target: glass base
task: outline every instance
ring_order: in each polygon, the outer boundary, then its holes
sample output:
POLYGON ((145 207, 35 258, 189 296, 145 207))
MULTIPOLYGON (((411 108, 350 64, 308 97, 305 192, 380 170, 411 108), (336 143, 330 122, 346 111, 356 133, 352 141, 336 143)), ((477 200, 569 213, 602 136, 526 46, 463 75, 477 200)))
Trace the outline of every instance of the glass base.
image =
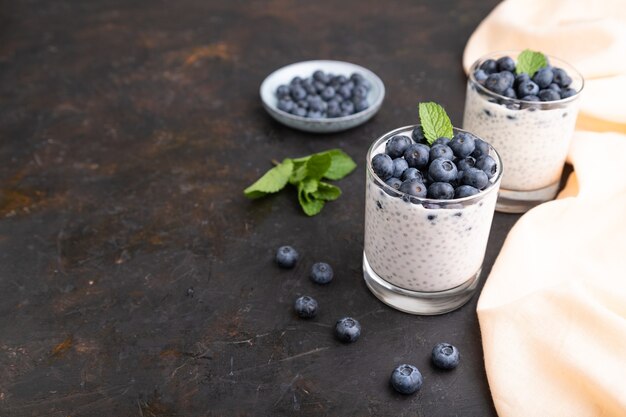
POLYGON ((384 303, 396 309, 407 313, 419 315, 436 315, 446 313, 454 310, 460 307, 469 301, 476 290, 481 270, 476 271, 466 282, 459 286, 444 291, 432 292, 422 292, 404 289, 396 286, 381 278, 371 267, 364 252, 363 257, 363 273, 365 282, 372 293, 380 300, 384 303))
POLYGON ((507 213, 524 213, 534 207, 542 203, 552 200, 556 197, 559 187, 559 183, 558 181, 548 186, 540 189, 527 191, 522 191, 508 190, 502 187, 500 188, 498 198, 496 205, 496 211, 507 213))

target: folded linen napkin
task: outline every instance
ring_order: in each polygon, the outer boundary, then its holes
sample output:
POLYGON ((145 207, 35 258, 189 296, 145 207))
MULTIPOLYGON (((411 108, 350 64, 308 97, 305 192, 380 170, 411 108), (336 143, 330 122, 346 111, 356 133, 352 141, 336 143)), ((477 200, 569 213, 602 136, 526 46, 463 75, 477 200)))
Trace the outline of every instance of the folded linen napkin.
POLYGON ((495 406, 500 417, 561 417, 626 416, 626 228, 626 106, 623 98, 626 94, 626 0, 505 0, 483 21, 469 41, 463 58, 466 71, 474 61, 489 52, 530 48, 561 58, 575 67, 586 77, 579 118, 569 155, 575 171, 557 200, 542 204, 522 216, 509 234, 482 291, 477 309, 483 341, 486 370, 495 406))

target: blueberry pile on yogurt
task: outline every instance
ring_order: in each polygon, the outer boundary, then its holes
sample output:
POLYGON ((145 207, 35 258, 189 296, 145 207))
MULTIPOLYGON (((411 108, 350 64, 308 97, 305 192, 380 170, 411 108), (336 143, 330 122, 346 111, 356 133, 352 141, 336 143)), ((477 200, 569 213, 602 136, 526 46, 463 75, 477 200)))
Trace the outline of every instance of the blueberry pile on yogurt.
POLYGON ((298 116, 315 119, 345 117, 362 111, 370 107, 367 98, 371 85, 360 73, 354 73, 347 77, 343 75, 334 75, 317 69, 310 77, 302 78, 298 76, 294 77, 288 85, 284 84, 279 86, 275 93, 278 100, 277 105, 279 110, 298 116))
POLYGON ((490 59, 483 61, 473 74, 476 81, 492 92, 513 99, 520 99, 526 101, 540 101, 547 102, 561 100, 575 95, 577 91, 571 87, 572 78, 564 69, 547 65, 539 69, 533 74, 522 72, 517 74, 516 62, 510 56, 504 56, 496 60, 490 59))
POLYGON ((384 153, 375 154, 370 163, 374 173, 389 186, 402 193, 397 195, 410 201, 410 196, 443 200, 466 197, 477 194, 491 185, 490 179, 494 177, 498 169, 496 161, 489 154, 490 146, 484 141, 467 132, 457 132, 452 139, 442 137, 433 142, 430 147, 424 137, 422 126, 417 126, 412 132, 412 138, 401 134, 393 136, 387 141, 384 153))

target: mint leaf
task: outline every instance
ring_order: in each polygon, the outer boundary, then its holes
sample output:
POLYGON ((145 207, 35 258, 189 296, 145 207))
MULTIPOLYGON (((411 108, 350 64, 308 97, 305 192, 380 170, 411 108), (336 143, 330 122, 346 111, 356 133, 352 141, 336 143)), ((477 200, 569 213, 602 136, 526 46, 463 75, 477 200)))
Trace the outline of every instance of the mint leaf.
POLYGON ((301 206, 304 212, 309 216, 313 216, 317 214, 321 211, 325 204, 326 203, 322 200, 317 199, 308 193, 308 191, 314 188, 317 189, 317 181, 313 180, 305 180, 305 181, 298 183, 298 199, 301 206))
POLYGON ((317 180, 321 179, 328 170, 331 165, 331 155, 327 153, 319 153, 311 156, 306 162, 305 167, 306 173, 305 178, 315 179, 317 180))
POLYGON ((546 57, 543 53, 529 50, 530 49, 526 49, 519 55, 517 59, 516 70, 517 74, 526 73, 531 77, 540 69, 547 66, 548 62, 546 57))
POLYGON ((319 182, 317 186, 317 190, 312 194, 316 199, 328 201, 333 201, 340 197, 341 193, 342 193, 339 187, 334 186, 334 185, 323 182, 319 182))
POLYGON ((419 103, 419 115, 421 124, 423 128, 424 134, 430 146, 436 140, 441 137, 452 138, 453 136, 452 124, 444 108, 436 103, 428 102, 426 103, 419 103))
POLYGON ((350 173, 356 168, 356 164, 349 155, 338 149, 334 149, 326 152, 331 156, 331 163, 329 168, 324 175, 325 178, 332 180, 338 180, 344 177, 350 173))
POLYGON ((314 179, 306 179, 298 184, 298 192, 302 194, 303 198, 308 201, 315 199, 313 195, 318 189, 319 181, 314 179))
MULTIPOLYGON (((292 173, 289 178, 289 183, 295 186, 300 182, 306 177, 306 161, 298 161, 294 160, 294 168, 292 173)), ((307 159, 308 161, 308 156, 307 159)))
POLYGON ((288 181, 292 172, 294 166, 293 161, 289 159, 285 159, 283 162, 268 171, 254 183, 244 190, 244 195, 249 198, 253 199, 262 197, 268 194, 277 192, 284 188, 288 181))

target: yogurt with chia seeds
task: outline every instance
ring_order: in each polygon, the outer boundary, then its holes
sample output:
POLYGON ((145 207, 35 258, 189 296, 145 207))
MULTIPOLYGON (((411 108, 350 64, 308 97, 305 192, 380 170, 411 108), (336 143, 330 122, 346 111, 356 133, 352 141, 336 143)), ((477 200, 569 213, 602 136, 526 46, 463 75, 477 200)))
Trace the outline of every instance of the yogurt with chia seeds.
POLYGON ((515 108, 511 109, 504 105, 489 101, 489 98, 479 92, 474 84, 468 82, 463 124, 463 128, 483 138, 498 150, 506 168, 502 181, 502 188, 507 190, 522 191, 530 191, 544 188, 559 182, 575 126, 578 110, 578 101, 574 100, 569 105, 549 106, 550 103, 537 103, 537 107, 515 108))
MULTIPOLYGON (((494 212, 502 167, 500 160, 492 147, 490 154, 498 161, 498 173, 490 180, 491 184, 477 195, 453 200, 440 200, 411 198, 383 183, 373 172, 368 161, 365 210, 364 267, 366 279, 369 269, 393 288, 418 292, 438 292, 453 289, 477 277, 482 265, 494 212)), ((384 153, 386 140, 394 135, 404 134, 410 137, 412 126, 393 131, 379 139, 371 148, 368 159, 379 153, 384 153)))

